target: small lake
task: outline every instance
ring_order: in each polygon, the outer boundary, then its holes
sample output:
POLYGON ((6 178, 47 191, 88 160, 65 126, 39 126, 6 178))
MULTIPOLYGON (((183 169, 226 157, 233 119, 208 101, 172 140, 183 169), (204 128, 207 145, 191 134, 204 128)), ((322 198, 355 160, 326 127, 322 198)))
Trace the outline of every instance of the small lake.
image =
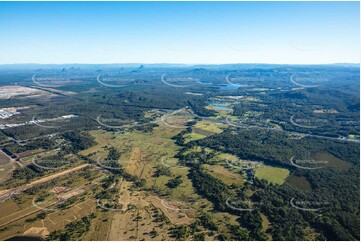
POLYGON ((213 108, 218 111, 234 111, 232 110, 234 109, 227 107, 231 105, 229 103, 225 103, 217 102, 209 101, 211 102, 208 102, 212 107, 213 108))
POLYGON ((249 85, 245 85, 233 84, 234 85, 230 84, 223 84, 220 86, 220 90, 236 90, 240 88, 241 87, 246 87, 249 85))

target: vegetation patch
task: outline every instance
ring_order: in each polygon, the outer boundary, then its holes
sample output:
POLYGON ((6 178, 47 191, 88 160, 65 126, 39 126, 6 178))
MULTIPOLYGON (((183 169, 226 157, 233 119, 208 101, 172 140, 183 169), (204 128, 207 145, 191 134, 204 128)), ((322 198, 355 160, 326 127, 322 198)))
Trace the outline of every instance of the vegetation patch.
POLYGON ((312 191, 312 189, 311 185, 307 179, 303 176, 289 176, 286 181, 286 183, 291 185, 292 186, 302 190, 308 191, 312 191))
POLYGON ((244 178, 239 174, 232 172, 220 165, 203 165, 203 166, 210 174, 216 178, 221 180, 226 184, 231 185, 233 184, 238 185, 242 185, 243 183, 244 178))
POLYGON ((281 168, 269 166, 264 166, 257 168, 255 171, 255 175, 257 178, 262 180, 263 179, 270 183, 278 184, 279 185, 283 184, 288 176, 289 176, 290 172, 288 169, 281 168))
POLYGON ((226 126, 224 125, 213 122, 204 120, 196 123, 195 127, 203 130, 208 131, 215 133, 221 133, 224 131, 221 128, 226 126))
POLYGON ((343 160, 338 158, 331 154, 326 152, 319 152, 317 153, 311 155, 311 156, 314 160, 319 161, 326 162, 324 166, 328 167, 332 167, 342 171, 350 169, 352 166, 352 164, 343 160))
POLYGON ((203 139, 207 137, 208 136, 206 136, 202 134, 195 133, 191 132, 193 133, 189 133, 185 135, 184 134, 185 142, 186 143, 197 140, 203 139))

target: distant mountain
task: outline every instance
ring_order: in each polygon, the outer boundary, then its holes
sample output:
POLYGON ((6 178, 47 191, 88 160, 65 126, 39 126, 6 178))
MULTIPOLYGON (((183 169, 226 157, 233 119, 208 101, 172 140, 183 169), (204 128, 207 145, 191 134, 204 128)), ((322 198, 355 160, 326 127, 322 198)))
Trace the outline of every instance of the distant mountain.
POLYGON ((164 63, 146 64, 142 63, 110 64, 46 64, 40 64, 30 63, 28 64, 4 64, 0 65, 0 69, 29 69, 33 70, 40 69, 56 69, 60 70, 64 69, 96 69, 94 70, 103 69, 126 68, 132 69, 136 72, 143 71, 144 69, 159 68, 192 68, 196 71, 203 72, 201 71, 205 69, 214 70, 233 70, 256 69, 258 68, 263 69, 268 69, 286 67, 284 66, 297 68, 304 67, 342 67, 359 68, 361 64, 353 63, 346 63, 324 64, 313 65, 299 64, 295 65, 285 64, 259 64, 255 63, 241 64, 193 64, 195 65, 187 64, 170 64, 164 63))
POLYGON ((187 73, 197 75, 209 74, 210 71, 208 69, 202 68, 195 68, 197 69, 192 69, 188 71, 186 71, 187 73))
POLYGON ((144 65, 140 65, 138 68, 130 72, 135 73, 143 72, 141 71, 144 69, 144 65))

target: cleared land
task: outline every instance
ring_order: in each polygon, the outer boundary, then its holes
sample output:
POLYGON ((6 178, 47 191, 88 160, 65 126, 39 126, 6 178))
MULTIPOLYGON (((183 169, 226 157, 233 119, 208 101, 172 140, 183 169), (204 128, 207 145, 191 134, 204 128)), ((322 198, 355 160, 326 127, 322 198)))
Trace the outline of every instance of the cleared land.
POLYGON ((352 164, 348 162, 338 158, 331 154, 326 152, 320 152, 311 155, 312 158, 317 161, 322 161, 327 162, 326 164, 322 164, 322 166, 330 167, 343 171, 350 169, 352 166, 352 164))
POLYGON ((220 179, 221 180, 225 183, 229 185, 235 184, 238 185, 242 185, 244 180, 244 179, 241 175, 228 170, 222 166, 220 165, 204 165, 204 166, 209 173, 216 178, 220 179))
POLYGON ((220 128, 225 127, 226 127, 225 125, 209 121, 207 121, 203 120, 196 123, 195 127, 199 129, 200 129, 214 133, 221 133, 224 131, 220 128))
POLYGON ((292 186, 293 186, 299 189, 308 191, 312 191, 312 189, 311 185, 307 179, 308 178, 306 178, 302 176, 289 176, 286 181, 286 182, 292 186))
POLYGON ((267 166, 263 166, 256 169, 255 170, 255 176, 259 179, 264 179, 268 182, 273 183, 280 185, 284 183, 287 177, 289 176, 290 172, 289 170, 282 168, 267 166))

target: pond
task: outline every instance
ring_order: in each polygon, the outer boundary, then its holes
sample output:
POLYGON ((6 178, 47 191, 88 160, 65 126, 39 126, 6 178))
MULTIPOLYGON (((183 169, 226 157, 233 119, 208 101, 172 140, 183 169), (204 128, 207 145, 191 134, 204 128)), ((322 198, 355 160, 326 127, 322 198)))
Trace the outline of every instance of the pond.
POLYGON ((234 109, 227 107, 231 105, 228 103, 215 102, 209 101, 211 102, 207 102, 212 106, 212 108, 218 111, 231 111, 234 109))
POLYGON ((220 90, 236 90, 240 88, 241 87, 247 87, 248 85, 232 84, 223 84, 221 85, 220 86, 220 90))

